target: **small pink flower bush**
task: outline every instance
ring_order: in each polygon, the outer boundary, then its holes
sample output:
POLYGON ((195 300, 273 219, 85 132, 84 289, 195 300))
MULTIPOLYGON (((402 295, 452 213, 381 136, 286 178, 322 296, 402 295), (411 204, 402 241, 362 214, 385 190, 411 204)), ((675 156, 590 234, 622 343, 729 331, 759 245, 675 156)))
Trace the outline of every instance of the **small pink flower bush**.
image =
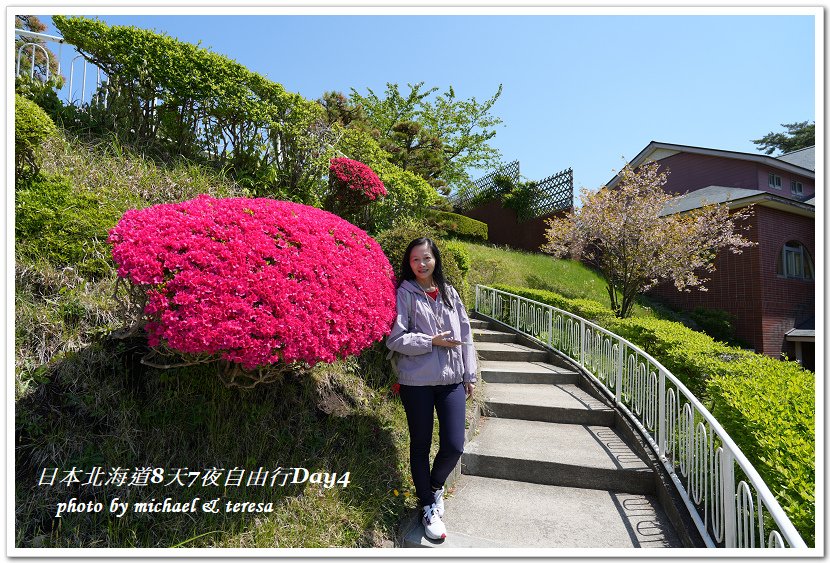
POLYGON ((179 353, 215 356, 250 370, 280 362, 327 362, 358 353, 388 333, 395 315, 395 296, 392 268, 378 244, 362 230, 329 212, 292 202, 247 198, 217 199, 204 195, 189 201, 127 211, 108 235, 119 276, 147 289, 145 312, 149 346, 163 345, 179 353))
POLYGON ((350 191, 369 200, 373 200, 387 195, 387 190, 375 172, 368 166, 360 162, 347 158, 333 158, 330 162, 330 176, 338 188, 350 191))

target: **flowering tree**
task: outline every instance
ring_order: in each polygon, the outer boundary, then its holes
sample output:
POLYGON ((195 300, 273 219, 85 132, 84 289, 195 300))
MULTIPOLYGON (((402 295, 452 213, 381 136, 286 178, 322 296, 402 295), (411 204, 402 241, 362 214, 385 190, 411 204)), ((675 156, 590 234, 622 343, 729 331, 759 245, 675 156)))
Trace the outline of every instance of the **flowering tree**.
POLYGON ((192 200, 128 211, 110 232, 109 240, 122 286, 126 286, 125 312, 132 312, 132 332, 144 327, 154 356, 145 358, 145 364, 171 368, 173 364, 159 364, 152 358, 174 354, 181 359, 176 365, 221 361, 223 380, 229 385, 255 384, 276 379, 282 371, 301 369, 359 352, 388 333, 396 311, 392 268, 378 244, 362 230, 328 212, 292 202, 245 198, 217 199, 204 195, 192 200))
POLYGON ((755 244, 740 235, 742 221, 752 213, 749 207, 732 214, 726 205, 709 205, 683 213, 671 213, 671 201, 675 196, 663 191, 668 172, 658 172, 658 163, 652 162, 633 169, 627 164, 621 172, 621 180, 616 189, 603 188, 596 192, 583 189, 580 196, 581 206, 562 217, 549 219, 543 251, 558 256, 569 254, 598 268, 605 276, 612 309, 620 317, 629 317, 636 296, 664 281, 671 281, 678 290, 690 291, 692 287, 707 290, 702 284, 709 279, 703 276, 714 271, 714 260, 719 250, 728 249, 737 255, 744 248, 755 244))
POLYGON ((329 193, 324 202, 324 207, 328 210, 358 224, 367 223, 361 213, 370 202, 387 195, 387 190, 377 174, 367 165, 352 159, 342 157, 331 159, 329 173, 329 193))

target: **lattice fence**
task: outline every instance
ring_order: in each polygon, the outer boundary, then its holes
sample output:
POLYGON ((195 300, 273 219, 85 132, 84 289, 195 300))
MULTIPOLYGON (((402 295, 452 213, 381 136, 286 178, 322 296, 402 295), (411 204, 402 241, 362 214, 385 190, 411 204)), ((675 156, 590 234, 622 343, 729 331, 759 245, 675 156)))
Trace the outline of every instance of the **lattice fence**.
POLYGON ((539 217, 552 212, 567 209, 572 206, 573 196, 573 172, 571 168, 552 175, 540 181, 534 189, 534 196, 531 207, 533 217, 539 217))
MULTIPOLYGON (((523 221, 542 216, 552 212, 568 209, 572 206, 573 194, 573 170, 569 168, 550 176, 538 182, 532 183, 528 186, 532 194, 529 212, 518 219, 523 221)), ((483 201, 481 197, 490 194, 497 198, 501 187, 496 185, 495 179, 500 176, 509 178, 514 185, 518 184, 520 176, 519 160, 511 162, 499 169, 486 175, 474 182, 474 187, 466 192, 458 194, 452 199, 453 206, 461 212, 468 211, 483 201)))
POLYGON ((493 192, 497 190, 494 180, 497 176, 504 176, 510 178, 513 183, 518 183, 520 175, 519 166, 519 161, 517 160, 509 163, 497 170, 486 175, 475 181, 472 189, 458 194, 452 199, 452 203, 455 208, 461 211, 466 211, 475 206, 475 201, 478 195, 487 192, 493 192))

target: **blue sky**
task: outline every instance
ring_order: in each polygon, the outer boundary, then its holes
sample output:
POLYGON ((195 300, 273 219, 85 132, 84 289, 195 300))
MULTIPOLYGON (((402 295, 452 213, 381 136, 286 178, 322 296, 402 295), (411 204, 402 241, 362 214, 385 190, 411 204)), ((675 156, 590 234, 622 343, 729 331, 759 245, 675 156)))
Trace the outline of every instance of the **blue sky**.
MULTIPOLYGON (((596 188, 608 181, 619 168, 652 140, 755 153, 759 152, 751 140, 781 129, 780 124, 815 119, 815 24, 812 16, 758 15, 718 16, 697 15, 665 16, 560 15, 358 16, 107 15, 102 7, 100 18, 112 25, 130 25, 159 31, 187 42, 196 43, 234 59, 307 98, 316 99, 326 90, 382 92, 388 81, 404 85, 422 81, 443 90, 452 85, 458 97, 486 100, 503 84, 503 93, 492 112, 503 120, 492 143, 501 151, 505 162, 519 159, 523 176, 537 180, 572 166, 576 188, 596 188)), ((474 178, 487 171, 473 171, 474 178)))

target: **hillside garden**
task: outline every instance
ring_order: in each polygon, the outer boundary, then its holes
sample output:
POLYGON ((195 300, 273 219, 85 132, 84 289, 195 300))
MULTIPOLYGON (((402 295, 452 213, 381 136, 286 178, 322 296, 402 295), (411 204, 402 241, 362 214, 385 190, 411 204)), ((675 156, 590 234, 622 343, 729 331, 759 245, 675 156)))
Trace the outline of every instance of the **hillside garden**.
POLYGON ((760 470, 809 544, 814 540, 814 380, 792 363, 773 364, 657 317, 670 314, 645 301, 634 306, 634 319, 618 319, 602 304, 604 280, 576 262, 486 247, 486 226, 448 211, 441 194, 449 184, 468 181, 459 170, 496 157, 486 144, 494 118, 488 114, 499 93, 483 105, 455 99, 451 89, 430 108, 417 85, 407 98, 390 86, 386 96, 406 110, 392 123, 375 93, 309 101, 215 53, 144 30, 107 26, 94 20, 54 16, 59 32, 112 77, 106 92, 82 108, 60 104, 53 89, 19 78, 16 97, 15 270, 15 543, 21 547, 375 547, 393 545, 400 521, 416 505, 409 473, 406 422, 382 342, 394 313, 394 277, 408 241, 420 235, 438 239, 448 277, 472 308, 475 284, 508 284, 512 290, 598 320, 648 350, 699 393, 760 470), (130 504, 221 500, 221 511, 111 514, 108 508, 55 514, 60 503, 107 504, 115 497, 130 504), (485 108, 477 139, 431 138, 426 132, 472 107, 485 108), (398 150, 406 134, 423 144, 423 152, 398 150), (288 476, 298 467, 317 475, 295 483, 288 476), (442 161, 437 146, 468 159, 442 161))

